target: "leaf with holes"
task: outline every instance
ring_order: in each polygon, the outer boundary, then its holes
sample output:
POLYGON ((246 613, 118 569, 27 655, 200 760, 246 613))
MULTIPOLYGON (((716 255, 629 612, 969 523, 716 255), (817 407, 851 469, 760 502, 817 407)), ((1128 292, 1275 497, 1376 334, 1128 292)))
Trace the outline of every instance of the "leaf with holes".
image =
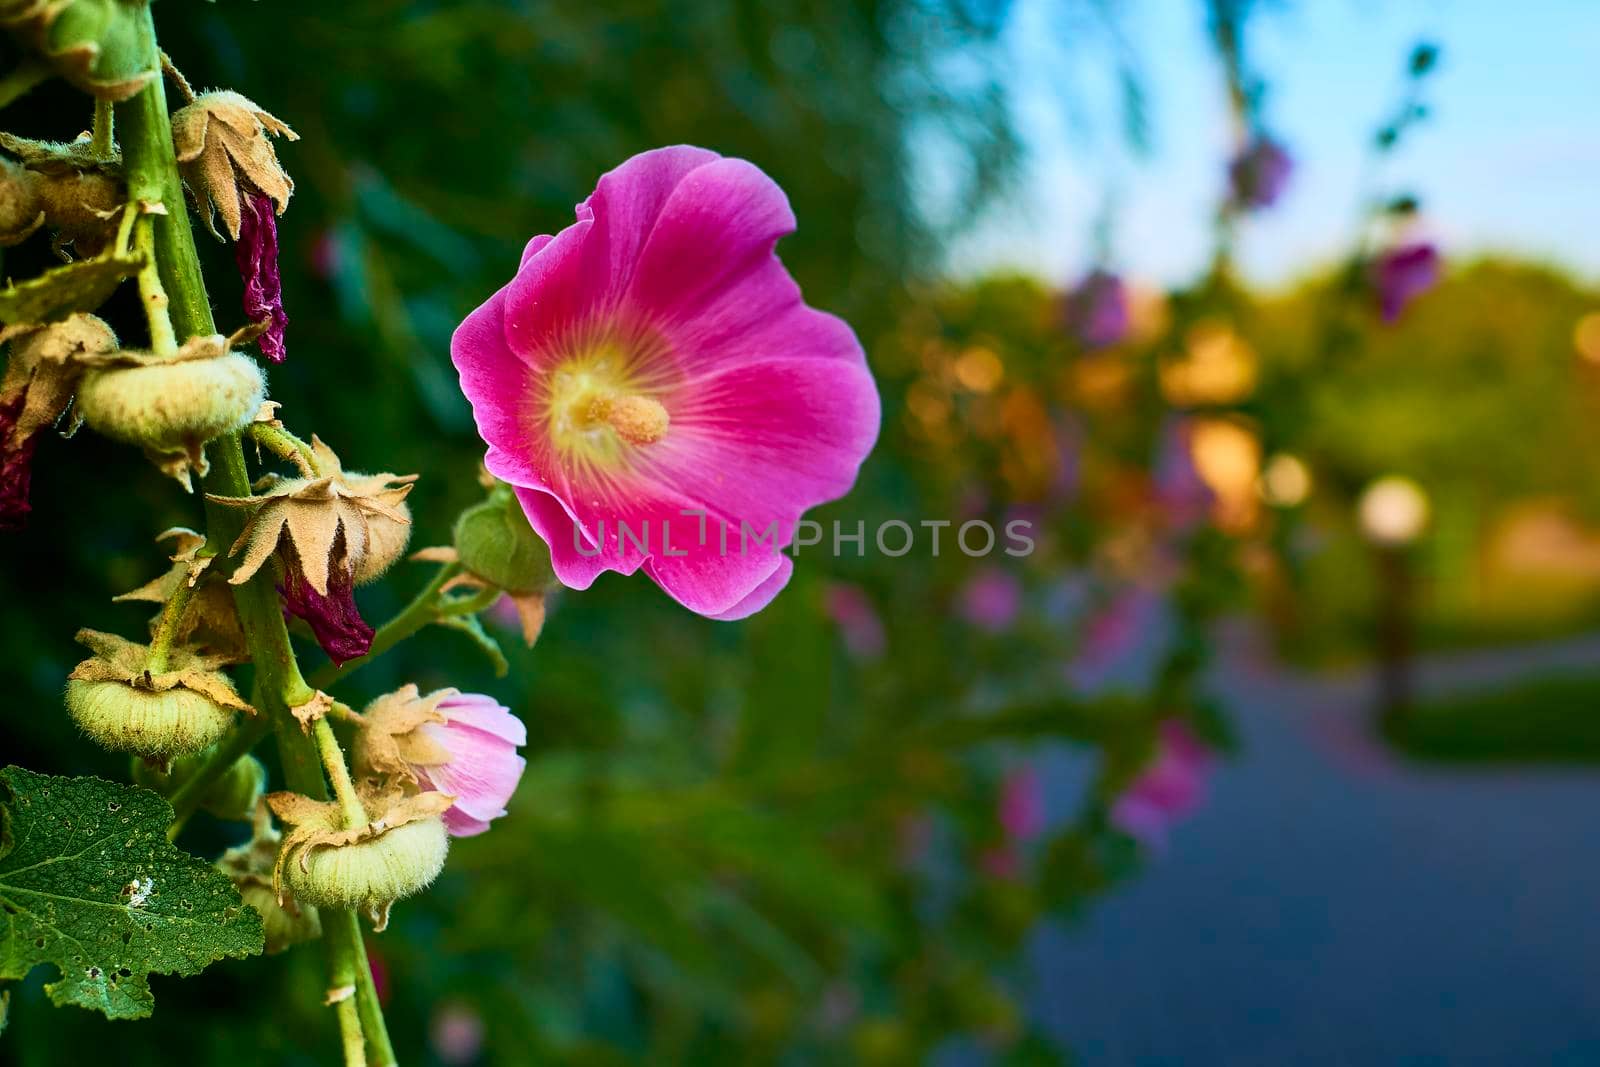
POLYGON ((174 817, 171 806, 155 792, 89 777, 70 778, 41 775, 13 766, 0 771, 0 959, 0 979, 22 979, 35 965, 54 964, 61 978, 45 987, 53 1002, 98 1010, 110 1018, 142 1018, 154 1009, 147 978, 150 973, 192 975, 219 959, 259 953, 263 939, 260 915, 244 905, 230 880, 210 865, 172 846, 165 834, 174 817))

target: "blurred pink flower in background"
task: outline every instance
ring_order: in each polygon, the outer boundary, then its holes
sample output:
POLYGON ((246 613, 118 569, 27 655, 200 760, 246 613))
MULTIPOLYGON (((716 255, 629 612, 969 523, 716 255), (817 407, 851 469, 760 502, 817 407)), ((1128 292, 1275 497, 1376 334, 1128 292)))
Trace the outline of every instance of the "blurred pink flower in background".
POLYGON ((998 804, 998 820, 1010 840, 1017 842, 1026 842, 1038 836, 1043 831, 1045 824, 1043 785, 1038 770, 1030 764, 1020 763, 1008 769, 1002 780, 998 804))
POLYGON ((1134 583, 1117 592, 1107 604, 1086 620, 1079 633, 1076 654, 1066 669, 1069 680, 1080 689, 1096 689, 1140 647, 1141 641, 1158 623, 1162 604, 1161 596, 1155 590, 1134 583))
POLYGON ((1253 210, 1273 207, 1285 190, 1294 168, 1294 161, 1285 147, 1265 133, 1257 133, 1230 162, 1229 173, 1232 201, 1236 207, 1253 210))
POLYGON ((1152 475, 1152 500, 1169 525, 1181 531, 1189 529, 1206 518, 1213 506, 1213 493, 1202 479, 1194 462, 1191 445, 1193 426, 1187 419, 1169 419, 1162 429, 1152 475))
POLYGON ((960 592, 959 609, 961 616, 973 626, 991 633, 1001 633, 1011 627, 1020 611, 1023 593, 1021 581, 1014 573, 999 567, 989 566, 980 570, 969 579, 960 592))
POLYGON ((1184 720, 1174 718, 1163 721, 1159 726, 1154 755, 1113 804, 1109 815, 1112 825, 1156 850, 1165 845, 1170 827, 1203 805, 1206 794, 1206 782, 1215 757, 1184 720))
POLYGON ((431 1021, 429 1036, 434 1052, 443 1063, 453 1065, 469 1064, 478 1058, 483 1049, 485 1038, 485 1027, 482 1017, 468 1005, 456 1003, 443 1005, 436 1011, 431 1021))
POLYGON ((563 584, 584 590, 603 572, 645 573, 681 604, 705 617, 739 619, 760 610, 789 582, 793 559, 782 551, 806 509, 848 493, 879 432, 880 400, 859 341, 844 321, 808 306, 773 247, 797 225, 783 191, 755 165, 695 147, 674 146, 638 154, 602 177, 567 229, 530 240, 515 278, 463 321, 452 338, 452 357, 487 449, 488 471, 512 485, 534 528, 550 547, 554 572, 563 584), (752 546, 738 543, 745 524, 759 536, 752 546))
POLYGON ((837 582, 828 584, 824 592, 824 609, 829 618, 839 627, 846 649, 853 658, 865 661, 881 658, 886 650, 886 634, 880 617, 871 600, 859 586, 837 582))
POLYGON ((1121 278, 1114 273, 1097 269, 1088 274, 1067 295, 1065 302, 1065 316, 1068 329, 1085 348, 1093 349, 1116 345, 1127 336, 1130 324, 1126 287, 1121 278))
POLYGON ((1413 300, 1433 287, 1439 281, 1441 262, 1437 248, 1430 242, 1416 242, 1391 248, 1380 255, 1373 267, 1373 284, 1377 294, 1383 320, 1387 323, 1395 322, 1413 300))

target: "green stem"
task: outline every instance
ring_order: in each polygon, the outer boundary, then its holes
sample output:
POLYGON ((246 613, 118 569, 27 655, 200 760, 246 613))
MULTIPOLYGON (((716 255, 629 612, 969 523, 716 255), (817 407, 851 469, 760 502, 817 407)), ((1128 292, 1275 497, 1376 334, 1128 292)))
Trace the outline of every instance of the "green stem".
POLYGON ((323 718, 317 720, 312 727, 312 734, 345 820, 345 829, 356 829, 368 825, 368 816, 357 794, 345 760, 344 754, 327 721, 323 718))
POLYGON ((181 620, 192 598, 194 590, 187 581, 181 581, 163 606, 146 659, 146 669, 152 673, 160 673, 166 670, 170 653, 181 620))
POLYGON ((114 126, 114 115, 111 102, 96 98, 95 103, 91 148, 94 158, 101 161, 110 161, 115 153, 114 126))
POLYGON ((387 1031, 386 1025, 369 962, 365 954, 364 941, 358 918, 353 911, 345 910, 331 913, 323 912, 325 928, 354 944, 358 951, 353 960, 355 967, 354 977, 357 993, 356 999, 359 1014, 368 1042, 368 1050, 374 1067, 397 1067, 397 1059, 387 1031))
MULTIPOLYGON (((358 1007, 357 997, 353 992, 334 1002, 340 1031, 346 1067, 367 1067, 366 1049, 358 1007)), ((335 941, 331 939, 327 942, 331 985, 331 991, 354 990, 356 985, 353 963, 349 955, 334 950, 335 941)))
POLYGON ((311 677, 311 684, 317 689, 326 691, 403 640, 440 618, 439 599, 442 587, 461 570, 458 563, 443 565, 425 588, 399 613, 376 630, 368 653, 337 666, 330 663, 314 672, 311 677))
MULTIPOLYGON (((216 333, 177 172, 164 87, 159 77, 115 110, 121 133, 130 199, 159 200, 169 211, 151 218, 152 242, 161 282, 171 301, 171 319, 178 335, 185 338, 216 333)), ((286 629, 278 596, 270 577, 263 572, 235 590, 235 602, 257 676, 258 712, 275 728, 286 780, 290 788, 319 800, 327 797, 316 744, 303 733, 288 708, 307 702, 314 694, 301 675, 286 629)), ((373 996, 369 1005, 359 1003, 362 987, 371 987, 370 969, 354 914, 329 910, 327 951, 334 970, 353 974, 358 988, 358 1012, 366 1042, 382 1067, 395 1062, 382 1015, 373 996)), ((232 434, 215 441, 207 490, 220 496, 249 496, 250 482, 239 435, 232 434)), ((207 502, 208 539, 214 544, 232 544, 239 532, 244 518, 235 510, 207 502)), ((128 45, 140 50, 141 65, 152 70, 161 69, 148 5, 142 7, 138 39, 128 45)), ((348 1066, 362 1063, 347 1036, 345 1047, 348 1066)))
POLYGON ((136 248, 145 260, 137 275, 137 285, 146 315, 152 351, 158 355, 169 356, 177 352, 178 344, 169 311, 170 300, 162 283, 155 251, 155 219, 160 216, 151 214, 136 221, 136 248))
POLYGON ((286 430, 263 423, 252 423, 246 431, 257 444, 283 459, 290 461, 308 477, 315 474, 315 462, 313 452, 308 444, 286 430))

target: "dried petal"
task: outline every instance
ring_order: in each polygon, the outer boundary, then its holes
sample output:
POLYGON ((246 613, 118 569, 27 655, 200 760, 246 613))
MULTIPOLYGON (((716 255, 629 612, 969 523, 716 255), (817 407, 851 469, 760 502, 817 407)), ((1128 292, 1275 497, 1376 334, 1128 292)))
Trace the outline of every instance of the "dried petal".
POLYGON ((243 284, 243 312, 253 322, 267 321, 267 326, 259 341, 262 353, 274 363, 281 363, 286 355, 284 334, 288 319, 283 307, 276 222, 269 196, 251 188, 243 195, 240 232, 235 248, 236 261, 243 284))
POLYGON ((310 627, 318 643, 336 665, 365 655, 369 651, 374 632, 361 616, 353 595, 354 582, 351 572, 345 567, 333 568, 328 575, 326 595, 317 591, 298 566, 286 566, 284 584, 278 587, 286 613, 304 619, 310 627))

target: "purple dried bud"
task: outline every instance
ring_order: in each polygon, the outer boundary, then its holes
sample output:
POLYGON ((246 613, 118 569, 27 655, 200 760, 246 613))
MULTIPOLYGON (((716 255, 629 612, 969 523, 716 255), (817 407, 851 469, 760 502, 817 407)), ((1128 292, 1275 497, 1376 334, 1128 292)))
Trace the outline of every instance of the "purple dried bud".
POLYGON ((1117 275, 1103 270, 1093 270, 1068 295, 1065 308, 1068 327, 1086 348, 1095 349, 1117 344, 1126 337, 1130 324, 1125 284, 1117 275))
POLYGON ((259 190, 249 189, 241 199, 240 235, 235 247, 236 261, 243 284, 243 312, 252 322, 268 319, 269 325, 258 341, 262 352, 273 363, 283 362, 286 354, 284 334, 288 319, 283 308, 276 220, 271 199, 259 190))
POLYGON ((1436 284, 1440 273, 1440 259, 1437 249, 1431 243, 1421 242, 1393 248, 1381 254, 1373 268, 1373 283, 1378 296, 1383 320, 1387 323, 1396 322, 1410 302, 1436 284))
POLYGON ((1257 134, 1230 163, 1229 172, 1233 202, 1236 207, 1249 210, 1269 208, 1275 204, 1286 188, 1294 166, 1292 158, 1283 146, 1266 134, 1257 134))
POLYGON ((284 584, 279 587, 285 613, 306 620, 318 643, 336 665, 366 655, 370 648, 374 632, 360 615, 353 594, 354 580, 349 565, 331 568, 328 577, 328 595, 319 594, 305 578, 297 562, 286 560, 284 584))

